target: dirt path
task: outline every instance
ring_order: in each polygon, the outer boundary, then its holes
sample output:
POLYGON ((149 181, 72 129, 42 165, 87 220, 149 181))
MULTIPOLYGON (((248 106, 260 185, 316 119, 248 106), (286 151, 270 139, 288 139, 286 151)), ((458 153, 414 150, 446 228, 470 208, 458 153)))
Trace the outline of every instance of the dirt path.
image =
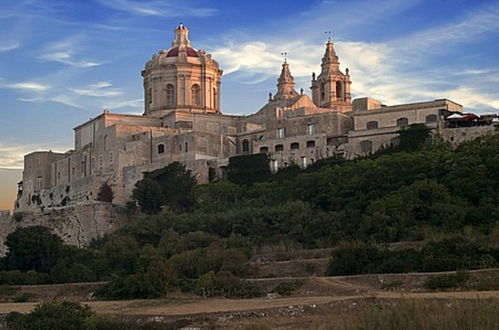
MULTIPOLYGON (((86 303, 97 312, 126 315, 160 315, 171 316, 190 315, 206 313, 231 312, 267 309, 303 305, 320 305, 338 301, 369 298, 400 299, 476 299, 499 298, 499 290, 497 291, 482 291, 448 292, 407 293, 393 292, 380 292, 365 294, 338 296, 330 296, 292 297, 269 299, 265 298, 243 299, 211 299, 177 300, 173 301, 159 300, 103 301, 95 301, 86 303)), ((8 313, 13 311, 20 312, 27 312, 33 309, 36 303, 0 303, 0 314, 8 313)))

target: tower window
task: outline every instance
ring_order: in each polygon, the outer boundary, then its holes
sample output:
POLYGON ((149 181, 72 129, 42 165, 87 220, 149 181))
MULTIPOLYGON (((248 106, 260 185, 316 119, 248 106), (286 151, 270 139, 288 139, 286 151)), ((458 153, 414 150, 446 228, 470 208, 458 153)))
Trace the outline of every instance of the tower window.
POLYGON ((320 93, 320 100, 323 101, 325 100, 325 87, 324 83, 320 83, 319 91, 320 93))
POLYGON ((175 89, 173 85, 172 84, 168 84, 166 88, 166 99, 167 107, 170 108, 174 107, 175 101, 175 89))
POLYGON ((343 95, 343 85, 342 81, 337 81, 336 84, 336 95, 337 101, 342 101, 344 100, 343 95))
POLYGON ((216 88, 213 88, 213 108, 216 109, 218 108, 218 93, 216 88))
POLYGON ((198 84, 194 84, 191 88, 191 91, 192 105, 196 106, 200 106, 201 104, 200 86, 198 84))
POLYGON ((152 88, 148 88, 147 93, 147 98, 148 104, 152 104, 152 88))

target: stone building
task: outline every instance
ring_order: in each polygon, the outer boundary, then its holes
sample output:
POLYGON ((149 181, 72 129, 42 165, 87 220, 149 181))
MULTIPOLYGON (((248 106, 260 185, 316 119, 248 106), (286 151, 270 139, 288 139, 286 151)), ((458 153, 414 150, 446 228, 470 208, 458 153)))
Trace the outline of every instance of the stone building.
POLYGON ((311 98, 302 90, 297 93, 288 62, 284 61, 277 83, 277 91, 256 113, 245 116, 222 115, 220 104, 222 70, 210 54, 192 47, 188 37, 189 30, 182 24, 175 29, 171 48, 159 51, 146 64, 142 73, 144 88, 144 115, 127 115, 110 113, 106 110, 96 117, 74 128, 74 149, 61 154, 50 151, 33 152, 25 156, 23 177, 15 207, 19 211, 37 211, 72 205, 79 205, 96 201, 104 184, 112 188, 113 196, 112 203, 123 205, 130 201, 135 184, 146 172, 163 167, 174 161, 180 161, 195 173, 199 183, 207 182, 210 168, 222 176, 230 157, 243 154, 268 153, 273 171, 294 164, 305 167, 320 159, 337 154, 349 158, 375 151, 379 147, 397 142, 397 132, 401 127, 415 123, 425 123, 446 137, 453 134, 444 133, 446 116, 454 112, 462 113, 462 106, 446 99, 394 106, 383 106, 379 101, 368 98, 352 100, 350 90, 351 81, 348 68, 343 74, 332 40, 327 42, 318 77, 313 74, 311 84, 311 98))

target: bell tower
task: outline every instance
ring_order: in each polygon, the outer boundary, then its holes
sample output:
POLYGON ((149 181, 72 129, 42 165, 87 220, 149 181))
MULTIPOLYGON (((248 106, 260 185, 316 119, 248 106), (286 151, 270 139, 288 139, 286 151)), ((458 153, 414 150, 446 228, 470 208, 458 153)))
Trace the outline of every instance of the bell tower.
POLYGON ((340 66, 339 59, 334 48, 334 44, 331 40, 327 40, 325 53, 322 59, 321 72, 316 79, 314 72, 312 76, 312 84, 311 86, 313 102, 319 107, 324 108, 331 108, 343 112, 347 112, 352 110, 350 87, 351 83, 348 69, 346 69, 346 74, 341 72, 339 66, 340 66))
POLYGON ((277 89, 278 89, 274 99, 278 100, 282 100, 298 96, 298 94, 295 89, 295 85, 294 78, 291 74, 286 58, 282 64, 282 68, 281 73, 278 79, 277 89))

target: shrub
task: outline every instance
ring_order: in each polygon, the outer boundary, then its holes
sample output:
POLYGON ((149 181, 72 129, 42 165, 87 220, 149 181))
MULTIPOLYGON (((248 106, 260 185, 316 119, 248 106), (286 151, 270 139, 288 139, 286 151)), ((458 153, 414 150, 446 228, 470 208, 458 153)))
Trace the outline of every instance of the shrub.
POLYGON ((290 296, 295 290, 299 288, 303 285, 303 281, 294 281, 290 282, 283 282, 278 284, 272 291, 284 296, 290 296))
POLYGON ((470 274, 466 272, 458 272, 455 274, 443 275, 431 276, 424 282, 423 286, 428 289, 433 291, 438 290, 442 290, 455 289, 460 287, 464 287, 470 279, 470 274))

